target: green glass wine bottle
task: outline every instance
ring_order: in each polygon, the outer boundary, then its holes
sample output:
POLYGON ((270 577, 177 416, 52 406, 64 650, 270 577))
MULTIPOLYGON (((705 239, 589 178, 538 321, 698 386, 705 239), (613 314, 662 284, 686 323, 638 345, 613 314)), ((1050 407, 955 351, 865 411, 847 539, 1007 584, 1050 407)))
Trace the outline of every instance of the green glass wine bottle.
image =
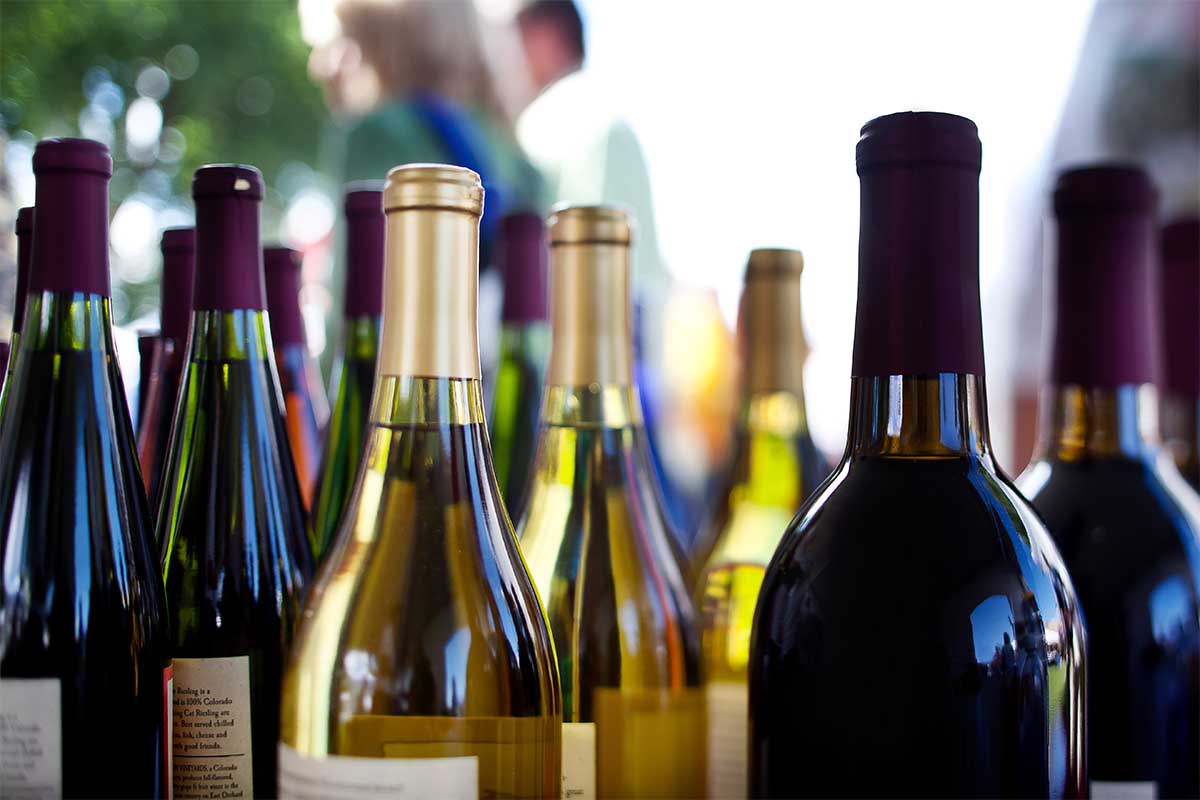
POLYGON ((384 220, 381 183, 361 183, 348 186, 344 202, 346 226, 345 281, 341 348, 334 366, 334 400, 323 452, 316 501, 311 515, 316 558, 321 559, 331 548, 356 475, 368 426, 371 396, 374 383, 383 299, 384 220))
POLYGON ((0 629, 0 797, 166 797, 168 789, 170 662, 167 620, 160 574, 151 545, 149 515, 134 449, 133 433, 114 345, 108 267, 108 183, 113 165, 106 146, 85 139, 40 141, 33 156, 37 205, 28 304, 0 428, 0 569, 4 574, 0 629))
POLYGON ((217 165, 200 168, 192 179, 196 213, 196 262, 191 335, 164 478, 157 528, 173 636, 174 678, 173 782, 176 796, 270 797, 275 794, 280 687, 284 661, 312 569, 300 494, 281 414, 282 404, 267 325, 262 257, 259 240, 259 204, 264 190, 259 172, 250 166, 217 165))
POLYGON ((500 220, 498 256, 504 285, 499 365, 496 372, 489 427, 497 476, 508 510, 515 513, 522 505, 532 463, 545 367, 549 344, 549 327, 547 321, 546 245, 544 225, 540 215, 518 212, 500 220))

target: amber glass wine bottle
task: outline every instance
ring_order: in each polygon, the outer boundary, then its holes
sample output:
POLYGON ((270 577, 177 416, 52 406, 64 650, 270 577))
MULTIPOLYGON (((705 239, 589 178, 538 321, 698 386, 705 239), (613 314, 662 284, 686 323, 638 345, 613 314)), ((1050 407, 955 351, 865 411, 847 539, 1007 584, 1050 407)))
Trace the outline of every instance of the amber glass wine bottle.
POLYGON ((328 404, 320 376, 319 368, 308 349, 299 297, 300 253, 284 246, 265 248, 263 255, 268 312, 276 366, 284 402, 284 422, 305 509, 310 510, 317 482, 324 428, 329 416, 328 404))
POLYGON ((196 210, 196 269, 191 334, 163 483, 157 530, 173 635, 174 679, 173 783, 176 797, 269 797, 275 794, 280 687, 284 664, 311 569, 302 504, 284 428, 267 321, 258 213, 264 185, 256 168, 214 164, 195 171, 192 187, 196 210))
POLYGON ((151 548, 149 517, 134 450, 133 435, 113 339, 108 258, 108 186, 113 164, 106 146, 90 140, 52 139, 39 142, 33 155, 37 211, 24 326, 0 424, 0 569, 4 577, 0 616, 0 796, 7 798, 143 798, 167 796, 170 736, 170 652, 161 577, 151 548))
POLYGON ((383 300, 384 216, 382 208, 382 183, 356 183, 347 188, 344 202, 346 246, 343 327, 339 352, 334 364, 332 387, 333 405, 324 446, 317 494, 311 520, 316 549, 314 555, 319 561, 330 550, 351 491, 361 456, 369 419, 371 395, 374 383, 383 300))
POLYGON ((970 119, 940 113, 900 113, 867 122, 856 150, 861 187, 858 291, 848 442, 842 461, 800 511, 782 540, 763 580, 753 627, 750 664, 750 795, 757 797, 1058 797, 1087 795, 1084 623, 1062 559, 1035 512, 998 468, 991 447, 987 421, 978 264, 980 140, 970 119))
POLYGON ((651 471, 633 371, 630 284, 631 221, 624 211, 607 207, 566 207, 550 218, 551 347, 528 502, 518 527, 522 548, 546 607, 563 683, 564 745, 564 795, 612 797, 700 797, 705 790, 705 725, 699 630, 687 588, 668 541, 669 536, 651 471))
POLYGON ((1070 571, 1087 622, 1091 796, 1099 799, 1131 796, 1200 797, 1200 518, 1200 498, 1187 486, 1158 442, 1154 384, 1158 376, 1159 331, 1155 318, 1160 309, 1155 271, 1156 193, 1144 171, 1129 165, 1103 165, 1064 171, 1054 190, 1056 225, 1051 369, 1043 397, 1040 450, 1017 484, 1044 519, 1070 571))
POLYGON ((1161 329, 1164 363, 1160 394, 1160 402, 1163 439, 1188 483, 1200 493, 1200 218, 1178 219, 1164 227, 1161 236, 1161 268, 1162 324, 1161 329))
POLYGON ((699 577, 695 593, 701 617, 708 712, 708 795, 720 798, 744 797, 746 792, 747 672, 752 621, 762 578, 784 532, 803 502, 827 475, 829 468, 809 434, 803 388, 803 368, 807 352, 801 316, 800 287, 803 257, 795 250, 759 249, 750 253, 738 315, 741 403, 734 459, 694 551, 693 572, 699 577))
POLYGON ((291 798, 344 797, 554 797, 559 793, 562 712, 553 647, 538 597, 524 565, 494 477, 482 406, 477 329, 478 236, 484 189, 474 171, 442 165, 407 165, 390 171, 384 195, 387 227, 382 340, 365 453, 339 533, 310 596, 285 679, 280 751, 280 794, 291 798))
POLYGON ((152 508, 156 508, 160 495, 162 474, 168 451, 171 428, 185 360, 191 318, 194 276, 195 239, 194 228, 165 229, 161 237, 162 266, 160 296, 160 330, 157 336, 149 337, 149 353, 142 356, 148 363, 143 371, 144 382, 139 389, 141 405, 138 423, 138 452, 147 493, 152 508))
POLYGON ((528 212, 504 216, 499 223, 498 259, 504 285, 499 364, 496 373, 489 427, 496 471, 507 508, 514 514, 522 505, 532 463, 549 338, 547 318, 547 259, 544 223, 540 216, 528 212))

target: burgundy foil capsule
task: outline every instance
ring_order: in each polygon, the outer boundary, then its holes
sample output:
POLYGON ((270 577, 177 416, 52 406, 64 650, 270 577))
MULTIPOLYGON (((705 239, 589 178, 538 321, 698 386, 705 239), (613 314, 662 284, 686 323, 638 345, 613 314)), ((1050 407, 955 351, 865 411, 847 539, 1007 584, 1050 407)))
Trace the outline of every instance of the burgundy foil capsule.
POLYGON ((17 240, 17 273, 16 294, 14 300, 13 334, 18 334, 23 330, 25 309, 29 288, 29 277, 33 246, 34 207, 25 207, 18 211, 15 228, 17 240))
POLYGON ((502 322, 524 324, 546 320, 548 300, 547 275, 547 248, 543 218, 531 213, 515 213, 503 217, 499 224, 499 242, 498 259, 504 286, 502 322))
POLYGON ((978 267, 978 181, 981 163, 981 146, 974 122, 961 116, 930 112, 904 112, 874 119, 863 126, 855 157, 861 184, 858 298, 852 376, 927 375, 942 373, 984 374, 978 267))
POLYGON ((44 139, 37 144, 33 158, 33 170, 36 178, 33 253, 28 286, 30 292, 76 292, 110 296, 108 261, 108 185, 112 172, 112 161, 107 147, 99 142, 85 139, 44 139))
POLYGON ((346 219, 346 277, 344 303, 345 318, 362 317, 377 317, 382 314, 383 274, 385 227, 385 218, 382 206, 383 184, 379 182, 362 182, 348 185, 344 201, 344 211, 346 219))
POLYGON ((195 272, 193 303, 194 310, 266 310, 262 256, 259 246, 259 205, 263 195, 263 184, 260 172, 252 166, 228 164, 203 166, 195 172, 192 184, 196 221, 195 272))
POLYGON ((1161 240, 1161 280, 1163 307, 1164 388, 1167 393, 1200 398, 1200 217, 1174 221, 1163 229, 1161 240))
POLYGON ((1055 312, 1050 382, 1057 386, 1076 385, 1112 388, 1125 384, 1155 382, 1158 370, 1158 331, 1154 321, 1159 307, 1154 262, 1157 232, 1155 221, 1157 194, 1147 174, 1137 166, 1113 164, 1067 170, 1059 175, 1052 199, 1057 225, 1054 303, 1055 312))
POLYGON ((284 247, 270 247, 263 250, 269 320, 273 344, 277 347, 284 345, 305 343, 304 328, 299 303, 299 276, 301 257, 297 251, 284 247))
POLYGON ((169 228, 162 233, 161 248, 163 261, 160 296, 161 336, 173 340, 178 348, 182 348, 188 339, 194 284, 195 247, 195 228, 169 228))

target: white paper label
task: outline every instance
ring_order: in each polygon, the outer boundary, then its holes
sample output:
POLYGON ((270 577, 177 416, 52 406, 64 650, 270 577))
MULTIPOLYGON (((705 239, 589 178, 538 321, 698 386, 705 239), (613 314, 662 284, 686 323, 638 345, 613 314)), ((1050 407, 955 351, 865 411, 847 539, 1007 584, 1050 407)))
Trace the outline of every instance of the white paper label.
POLYGON ((562 723, 562 800, 593 800, 596 796, 596 736, 595 723, 562 723))
POLYGON ((253 798, 249 656, 173 660, 172 759, 173 797, 177 800, 209 800, 213 798, 253 798))
POLYGON ((340 800, 427 800, 431 798, 445 798, 449 800, 474 800, 479 796, 478 759, 474 756, 434 758, 367 758, 342 756, 310 757, 303 755, 288 745, 280 743, 278 749, 278 787, 280 800, 325 800, 336 797, 340 800))
POLYGON ((736 800, 747 796, 748 775, 747 770, 748 724, 748 685, 741 683, 711 683, 706 688, 708 743, 708 793, 710 797, 736 800))
POLYGON ((1158 796, 1157 783, 1152 781, 1125 782, 1109 781, 1091 781, 1090 787, 1092 800, 1157 800, 1158 796))
POLYGON ((0 680, 0 796, 14 800, 27 800, 62 797, 61 696, 59 678, 22 679, 11 678, 0 680))

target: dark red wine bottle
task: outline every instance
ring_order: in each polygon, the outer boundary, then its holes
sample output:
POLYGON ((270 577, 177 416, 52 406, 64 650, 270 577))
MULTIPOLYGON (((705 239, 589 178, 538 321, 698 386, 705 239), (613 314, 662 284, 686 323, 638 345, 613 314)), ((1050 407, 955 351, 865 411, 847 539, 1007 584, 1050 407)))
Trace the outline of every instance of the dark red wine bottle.
POLYGON ((1200 218, 1178 219, 1164 227, 1161 237, 1162 334, 1165 366, 1161 377, 1160 412, 1163 438, 1180 471, 1191 486, 1200 492, 1200 218))
POLYGON ((0 564, 4 576, 0 626, 0 714, 4 740, 0 752, 0 783, 5 797, 161 797, 167 792, 171 664, 161 576, 150 543, 149 515, 134 448, 133 434, 113 341, 108 262, 108 184, 113 165, 106 146, 89 140, 53 139, 40 141, 33 156, 37 209, 34 252, 20 345, 0 427, 0 564))
MULTIPOLYGON (((3 344, 6 349, 0 360, 0 391, 5 383, 15 364, 15 354, 19 346, 20 335, 22 330, 28 287, 29 266, 32 252, 32 243, 34 211, 33 207, 25 207, 18 210, 15 226, 17 242, 17 280, 14 301, 14 309, 10 341, 3 344)), ((0 417, 3 413, 3 399, 0 395, 0 417)))
POLYGON ((161 492, 162 473, 168 450, 171 429, 186 353, 191 315, 194 278, 195 232, 193 228, 177 228, 164 231, 160 242, 163 261, 160 295, 160 333, 152 339, 149 365, 140 395, 144 397, 138 424, 138 452, 148 496, 152 508, 156 508, 161 492))
POLYGON ((1200 499, 1184 482, 1158 443, 1154 383, 1158 376, 1159 332, 1155 323, 1159 307, 1155 270, 1156 193, 1147 175, 1137 166, 1107 165, 1065 171, 1053 191, 1057 227, 1051 371, 1043 396, 1039 452, 1018 483, 1045 521, 1070 571, 1088 626, 1089 741, 1092 798, 1141 796, 1197 797, 1200 790, 1200 499))
POLYGON ((256 168, 217 164, 199 169, 192 180, 196 214, 196 261, 191 334, 165 472, 157 526, 173 636, 174 686, 173 776, 175 796, 271 797, 275 792, 281 673, 312 567, 300 494, 282 420, 280 397, 267 321, 258 214, 264 186, 256 168), (210 735, 213 709, 219 713, 220 739, 210 735))
POLYGON ((159 333, 157 329, 149 328, 145 328, 137 330, 137 335, 139 358, 139 370, 138 389, 136 397, 136 413, 134 417, 135 434, 139 432, 143 422, 145 407, 153 364, 153 359, 159 333))
POLYGON ((289 248, 274 247, 264 250, 267 301, 274 355, 284 403, 284 421, 306 511, 310 509, 317 482, 324 428, 329 416, 328 405, 317 364, 309 352, 299 301, 300 253, 289 248))
POLYGON ((750 658, 750 790, 753 797, 1078 797, 1086 792, 1084 626, 1067 573, 1039 518, 995 464, 988 431, 978 271, 978 182, 982 151, 974 122, 948 113, 900 113, 867 122, 856 150, 861 192, 858 296, 847 449, 834 473, 800 509, 767 570, 756 609, 750 658))
POLYGON ((312 515, 312 525, 317 557, 321 558, 332 548, 343 512, 350 497, 367 433, 379 344, 383 296, 383 276, 385 220, 382 208, 383 183, 362 182, 347 187, 344 203, 346 228, 345 278, 342 334, 333 372, 333 406, 323 451, 318 490, 312 515))

